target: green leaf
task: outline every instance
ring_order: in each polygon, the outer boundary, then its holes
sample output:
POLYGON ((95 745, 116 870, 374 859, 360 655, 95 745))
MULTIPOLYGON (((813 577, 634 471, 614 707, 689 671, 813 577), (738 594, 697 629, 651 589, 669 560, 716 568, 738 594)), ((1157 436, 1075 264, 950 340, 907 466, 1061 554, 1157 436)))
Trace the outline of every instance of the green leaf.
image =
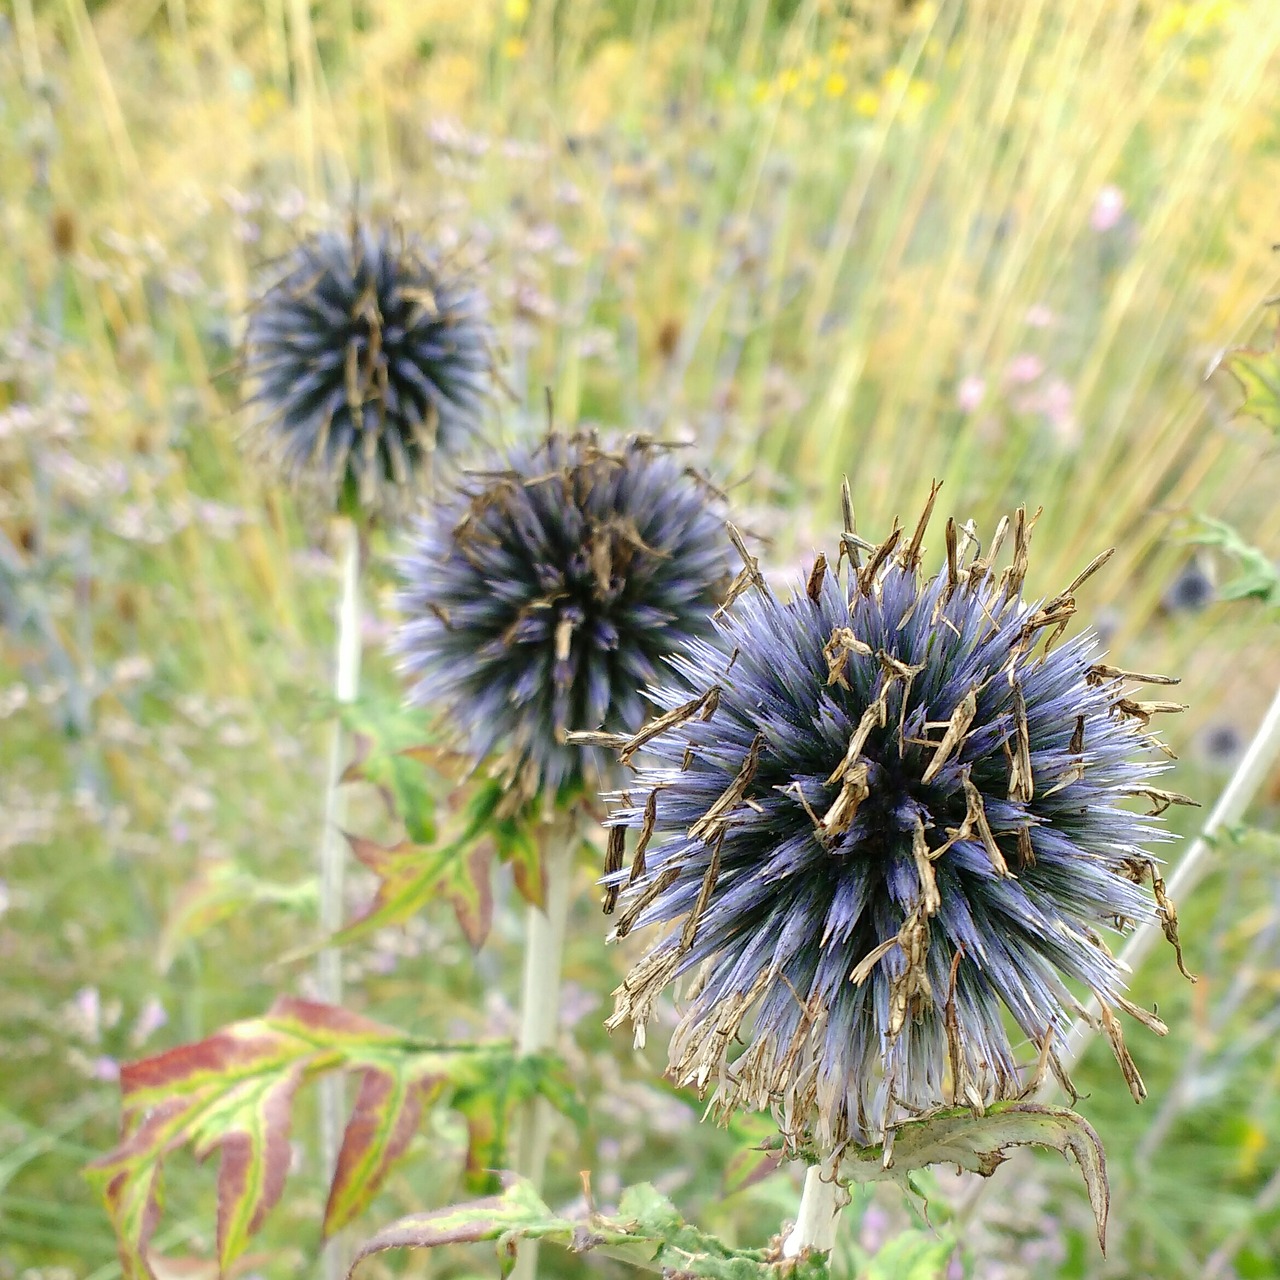
POLYGON ((362 1085, 344 1136, 322 1226, 326 1235, 346 1224, 368 1203, 412 1138, 424 1106, 450 1090, 472 1091, 513 1059, 512 1049, 430 1045, 334 1006, 283 997, 262 1017, 231 1024, 207 1038, 125 1066, 120 1075, 124 1103, 120 1145, 89 1167, 88 1176, 99 1186, 119 1240, 122 1269, 129 1280, 152 1276, 146 1254, 159 1214, 163 1161, 177 1148, 189 1145, 200 1160, 219 1153, 217 1233, 219 1267, 225 1271, 281 1196, 290 1160, 289 1134, 292 1105, 299 1086, 323 1072, 342 1069, 360 1072, 362 1085))
POLYGON ((578 1253, 597 1251, 649 1270, 717 1280, 768 1280, 785 1275, 788 1280, 826 1280, 827 1265, 824 1257, 783 1262, 764 1250, 736 1250, 683 1221, 671 1202, 646 1183, 623 1191, 616 1216, 591 1213, 581 1221, 554 1215, 524 1180, 514 1180, 502 1194, 429 1213, 412 1215, 389 1225, 359 1247, 349 1275, 353 1275, 363 1259, 388 1250, 495 1241, 504 1273, 512 1266, 520 1239, 546 1240, 578 1253))
POLYGON ((1280 329, 1271 347, 1262 349, 1239 348, 1229 353, 1221 363, 1240 383, 1245 398, 1238 411, 1239 414, 1255 417, 1273 431, 1280 433, 1280 329))
POLYGON ((458 842, 435 849, 407 841, 388 847, 358 836, 346 835, 355 857, 380 880, 374 899, 361 916, 338 933, 333 940, 338 946, 368 936, 380 929, 407 921, 432 901, 443 900, 449 902, 468 941, 477 951, 483 944, 491 927, 493 903, 490 880, 490 849, 483 844, 458 842))
POLYGON ((395 703, 388 704, 371 698, 366 698, 342 710, 344 721, 355 736, 356 757, 343 773, 343 781, 365 780, 379 789, 389 808, 403 824, 411 840, 419 844, 431 844, 436 838, 436 800, 423 765, 450 758, 449 754, 421 746, 422 730, 421 717, 395 703))
POLYGON ((535 834, 532 814, 526 813, 516 817, 497 819, 492 826, 492 834, 500 860, 511 866, 517 890, 528 904, 539 909, 544 908, 546 896, 546 878, 541 845, 535 834))
POLYGON ((478 1065, 473 1081, 453 1094, 452 1107, 463 1115, 469 1132, 464 1181, 467 1191, 482 1193, 495 1190, 501 1183, 496 1171, 504 1168, 508 1132, 516 1109, 536 1097, 543 1097, 581 1130, 588 1122, 586 1109, 562 1061, 548 1055, 535 1055, 523 1057, 492 1058, 478 1065))
POLYGON ((1080 1116, 1065 1108, 1017 1102, 993 1104, 980 1116, 965 1108, 943 1109, 896 1125, 886 1146, 856 1148, 842 1160, 841 1175, 856 1182, 894 1181, 910 1189, 910 1174, 934 1164, 950 1164, 989 1178, 1013 1147, 1030 1145, 1054 1149, 1075 1159, 1082 1172, 1097 1227, 1099 1243, 1105 1254, 1105 1231, 1110 1199, 1104 1152, 1097 1134, 1080 1116))
POLYGON ((1203 531, 1192 537, 1195 544, 1218 549, 1235 562, 1239 569, 1238 575, 1223 585, 1220 594, 1225 600, 1256 599, 1269 606, 1280 606, 1280 571, 1272 560, 1261 550, 1245 542, 1230 525, 1209 517, 1201 516, 1198 521, 1203 531))

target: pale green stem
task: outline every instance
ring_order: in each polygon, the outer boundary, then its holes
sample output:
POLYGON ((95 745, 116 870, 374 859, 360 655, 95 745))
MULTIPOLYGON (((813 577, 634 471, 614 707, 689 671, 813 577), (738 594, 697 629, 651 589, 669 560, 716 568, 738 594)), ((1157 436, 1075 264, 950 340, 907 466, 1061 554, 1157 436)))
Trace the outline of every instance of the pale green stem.
MULTIPOLYGON (((558 1031, 561 977, 566 925, 570 903, 577 832, 576 819, 564 817, 544 827, 545 910, 529 907, 524 959, 519 1050, 522 1056, 541 1053, 554 1047, 558 1031)), ((555 1113, 546 1099, 539 1097, 523 1105, 516 1117, 514 1132, 514 1170, 541 1194, 555 1113)), ((533 1280, 537 1269, 537 1241, 522 1243, 512 1280, 533 1280)))
MULTIPOLYGON (((319 860, 319 924, 326 937, 336 933, 343 925, 343 882, 346 853, 346 791, 340 780, 346 766, 347 745, 340 709, 355 702, 358 692, 361 651, 361 626, 359 588, 360 566, 359 532, 353 520, 343 517, 335 521, 334 534, 338 547, 341 581, 337 618, 337 638, 334 696, 339 709, 332 731, 319 860)), ((319 1080, 321 1166, 327 1179, 334 1174, 344 1122, 345 1104, 342 1076, 331 1072, 319 1080)), ((342 998, 341 955, 339 948, 327 947, 318 954, 316 972, 317 995, 324 1003, 339 1004, 342 998)), ((327 1244, 322 1261, 326 1280, 339 1280, 346 1272, 340 1244, 335 1239, 327 1244)))
MULTIPOLYGON (((1219 836, 1239 824, 1262 785, 1272 773, 1280 756, 1280 689, 1272 702, 1238 766, 1211 812, 1198 838, 1181 860, 1166 884, 1167 894, 1176 907, 1179 898, 1186 898, 1210 869, 1208 860, 1219 836)), ((1136 972, 1159 940, 1161 926, 1159 919, 1149 918, 1138 925, 1119 954, 1118 960, 1123 967, 1136 972)), ((1072 1028, 1060 1057, 1064 1068, 1068 1073, 1078 1061, 1095 1028, 1086 1020, 1079 1020, 1072 1028)), ((1096 1018, 1098 1005, 1095 999, 1086 1007, 1089 1015, 1096 1018)), ((1055 1085, 1047 1081, 1041 1092, 1052 1092, 1055 1085)))
POLYGON ((834 1246, 840 1214, 849 1202, 848 1192, 837 1182, 835 1162, 828 1160, 808 1168, 795 1224, 785 1238, 782 1248, 784 1258, 796 1258, 803 1250, 830 1253, 834 1246))

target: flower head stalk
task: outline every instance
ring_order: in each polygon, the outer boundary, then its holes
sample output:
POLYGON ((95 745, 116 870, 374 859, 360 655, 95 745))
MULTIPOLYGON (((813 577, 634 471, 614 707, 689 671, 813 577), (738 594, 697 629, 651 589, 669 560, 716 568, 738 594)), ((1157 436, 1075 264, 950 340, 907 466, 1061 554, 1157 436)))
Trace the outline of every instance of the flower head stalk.
POLYGON ((1125 998, 1125 977, 1099 932, 1158 916, 1176 943, 1176 918, 1151 896, 1155 862, 1145 846, 1166 836, 1151 817, 1185 798, 1154 786, 1165 761, 1151 752, 1150 718, 1179 705, 1132 695, 1130 681, 1175 682, 1128 673, 1099 661, 1091 635, 1062 640, 1082 584, 1107 558, 1100 555, 1061 595, 1034 603, 1022 597, 1033 518, 1020 509, 982 557, 950 520, 943 566, 930 577, 920 571, 928 509, 910 538, 898 527, 877 546, 846 532, 834 572, 822 555, 789 601, 769 595, 757 573, 708 638, 694 640, 672 661, 677 676, 654 689, 661 729, 644 737, 650 761, 613 796, 612 826, 637 833, 633 867, 609 879, 622 893, 614 935, 667 926, 620 986, 612 1026, 633 1022, 639 1039, 662 991, 683 974, 689 977, 669 1055, 676 1081, 715 1091, 719 1109, 774 1107, 786 1135, 827 1150, 882 1141, 893 1121, 946 1105, 974 1106, 1024 1095, 1038 1071, 1053 1070, 1077 1003, 1071 983, 1098 997, 1101 1021, 1136 1098, 1144 1089, 1113 1010, 1122 1009, 1159 1033, 1163 1025, 1125 998), (1002 572, 993 563, 1011 528, 1013 558, 1002 572), (1146 819, 1122 806, 1132 796, 1153 802, 1146 819), (1013 1043, 1026 1039, 1031 1061, 1020 1061, 1013 1043))

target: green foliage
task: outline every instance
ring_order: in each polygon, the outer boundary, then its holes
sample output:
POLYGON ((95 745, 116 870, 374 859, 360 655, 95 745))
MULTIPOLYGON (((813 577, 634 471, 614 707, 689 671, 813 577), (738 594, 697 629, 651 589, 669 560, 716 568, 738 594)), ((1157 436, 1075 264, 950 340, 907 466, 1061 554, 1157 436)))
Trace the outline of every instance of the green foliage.
MULTIPOLYGON (((366 696, 350 706, 342 708, 344 722, 353 734, 356 746, 355 757, 343 774, 343 782, 364 781, 377 787, 389 810, 399 818, 412 841, 421 845, 430 844, 436 837, 436 798, 428 783, 428 775, 421 765, 424 754, 420 749, 415 761, 415 749, 420 747, 422 734, 421 717, 403 707, 398 700, 388 701, 366 696)), ((428 758, 434 763, 445 763, 446 753, 436 752, 428 758)))
POLYGON ((427 1213, 412 1215, 386 1227, 360 1246, 352 1272, 370 1255, 390 1250, 434 1248, 445 1245, 495 1241, 502 1273, 507 1275, 515 1262, 519 1240, 547 1240, 577 1253, 596 1251, 651 1271, 717 1280, 765 1280, 781 1274, 799 1280, 822 1280, 828 1274, 825 1256, 783 1262, 777 1250, 735 1249, 684 1221, 669 1200, 646 1183, 622 1191, 616 1216, 592 1213, 582 1222, 554 1215, 525 1181, 513 1181, 500 1196, 427 1213))
POLYGON ((233 1024, 203 1040, 127 1065, 120 1074, 124 1105, 119 1146, 91 1166, 91 1176, 103 1196, 119 1237, 122 1268, 130 1280, 154 1275, 147 1255, 161 1210, 161 1175, 169 1154, 186 1145, 202 1160, 218 1150, 217 1247, 219 1266, 224 1272, 281 1197, 290 1161, 289 1135, 294 1099, 300 1085, 336 1069, 359 1074, 359 1091, 344 1134, 320 1230, 326 1238, 365 1209, 417 1131, 424 1109, 439 1102, 459 1107, 480 1146, 468 1156, 469 1168, 503 1154, 487 1137, 503 1131, 509 1111, 522 1100, 541 1094, 582 1120, 571 1089, 555 1065, 538 1058, 514 1061, 510 1048, 425 1043, 340 1008, 286 997, 278 1000, 264 1017, 233 1024))
POLYGON ((492 923, 491 861, 494 856, 511 867, 518 892, 532 905, 541 907, 546 887, 534 805, 509 813, 503 784, 490 778, 468 779, 469 762, 446 749, 422 741, 422 716, 397 704, 390 708, 372 699, 363 699, 346 716, 356 736, 356 757, 343 774, 343 782, 363 781, 377 788, 390 815, 402 824, 408 837, 389 847, 359 835, 347 835, 355 858, 379 880, 374 900, 334 940, 340 945, 368 938, 387 927, 406 923, 434 900, 449 902, 468 941, 477 950, 484 944, 492 923), (449 794, 443 805, 437 798, 441 791, 449 794))
MULTIPOLYGON (((482 947, 492 923, 491 862, 493 854, 512 868, 517 889, 530 905, 541 907, 545 892, 545 878, 532 809, 509 817, 498 812, 505 793, 501 784, 488 780, 458 789, 464 801, 458 812, 447 816, 448 828, 458 833, 433 843, 404 840, 390 847, 356 835, 347 836, 355 858, 379 879, 375 897, 362 913, 334 939, 341 945, 366 938, 389 926, 407 922, 432 901, 443 900, 452 905, 459 924, 474 949, 482 947)), ((420 767, 414 761, 439 761, 444 754, 431 747, 413 747, 394 753, 398 775, 420 767)), ((401 788, 393 801, 393 813, 403 815, 402 805, 422 807, 417 798, 426 788, 401 788)), ((411 817, 404 819, 406 828, 423 830, 411 817)), ((349 780, 362 776, 354 767, 347 771, 349 780)))
MULTIPOLYGON (((1138 5, 850 4, 617 0, 606 6, 533 2, 166 6, 38 1, 0 40, 0 196, 10 251, 0 272, 0 969, 0 1267, 114 1275, 111 1232, 79 1167, 114 1142, 115 1064, 266 1008, 281 974, 272 961, 312 935, 298 912, 310 889, 332 652, 332 574, 297 503, 271 492, 236 452, 236 313, 260 266, 360 190, 362 208, 400 199, 430 226, 482 235, 509 347, 513 430, 537 427, 546 384, 564 421, 593 417, 696 439, 738 488, 779 572, 838 514, 839 476, 850 471, 863 530, 912 505, 931 474, 977 523, 1022 500, 1042 505, 1043 586, 1056 591, 1096 545, 1117 544, 1109 606, 1136 666, 1185 673, 1179 789, 1208 797, 1220 778, 1197 762, 1196 733, 1219 716, 1243 724, 1272 678, 1273 622, 1253 608, 1161 615, 1181 511, 1227 516, 1243 541, 1273 546, 1276 464, 1265 430, 1220 426, 1195 384, 1204 351, 1251 322, 1272 278, 1280 149, 1272 105, 1280 27, 1275 0, 1138 5), (1105 232, 1090 226, 1090 206, 1105 184, 1122 198, 1122 220, 1105 232), (144 1034, 138 1015, 154 998, 169 1022, 144 1034), (1009 385, 1029 354, 1044 366, 1032 383, 1009 385)), ((1274 1040, 1276 866, 1256 842, 1222 850, 1223 871, 1179 909, 1206 981, 1187 994, 1137 973, 1135 999, 1159 1002, 1172 1034, 1142 1054, 1152 1099, 1140 1109, 1087 1059, 1076 1073, 1117 1185, 1109 1245, 1116 1273, 1198 1280, 1218 1248, 1242 1275, 1280 1272, 1280 1215, 1267 1189, 1280 1155, 1274 1040), (1150 1134, 1150 1167, 1128 1168, 1150 1134), (1248 1000, 1218 1000, 1247 976, 1248 1000)), ((618 969, 584 900, 567 957, 581 1006, 575 1077, 606 1096, 581 1144, 553 1152, 548 1198, 570 1198, 582 1166, 632 1182, 674 1175, 688 1216, 758 1245, 795 1206, 787 1173, 759 1180, 761 1134, 696 1126, 697 1105, 657 1083, 661 1050, 639 1054, 598 1027, 618 969)), ((486 949, 473 959, 429 911, 343 957, 368 1007, 477 1040, 506 1015, 520 924, 497 879, 486 949)), ((996 1269, 1078 1280, 1099 1272, 1075 1174, 1041 1160, 973 1226, 996 1269), (1018 1258, 1022 1241, 1066 1241, 1064 1261, 1018 1258)), ((368 768, 416 829, 383 833, 366 785, 351 787, 353 831, 430 852, 462 832, 468 805, 402 751, 423 738, 421 723, 392 725, 396 682, 371 643, 365 670, 386 706, 352 722, 387 753, 368 768)), ((318 1186, 312 1128, 298 1121, 302 1166, 257 1237, 256 1273, 292 1277, 329 1188, 318 1186)), ((156 1250, 208 1255, 212 1216, 189 1161, 169 1159, 156 1250)), ((456 1197, 454 1161, 407 1162, 382 1192, 391 1213, 456 1197)), ((1274 404, 1274 350, 1227 358, 1251 405, 1274 404)), ((505 845, 536 900, 536 842, 513 821, 505 845)), ((915 1248, 905 1236, 854 1262, 859 1275, 915 1248)), ((369 593, 370 624, 387 622, 386 598, 369 593)), ((152 1211, 139 1171, 136 1214, 152 1211)), ((374 532, 373 573, 388 548, 374 532)), ((1274 797, 1253 820, 1273 826, 1274 797)))
POLYGON ((1238 569, 1238 574, 1220 587, 1220 595, 1225 600, 1253 599, 1271 607, 1280 606, 1280 566, 1259 549, 1245 541, 1233 527, 1222 521, 1202 515, 1198 522, 1202 529, 1191 538, 1195 544, 1217 549, 1230 559, 1238 569))

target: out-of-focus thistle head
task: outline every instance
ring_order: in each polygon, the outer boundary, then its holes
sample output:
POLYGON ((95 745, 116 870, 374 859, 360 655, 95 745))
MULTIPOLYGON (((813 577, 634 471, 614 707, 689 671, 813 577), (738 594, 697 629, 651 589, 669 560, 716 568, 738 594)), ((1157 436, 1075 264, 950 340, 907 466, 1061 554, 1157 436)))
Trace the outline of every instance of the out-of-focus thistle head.
POLYGON ((303 241, 286 259, 249 317, 245 341, 245 369, 252 386, 253 434, 290 481, 318 487, 348 511, 396 504, 427 481, 434 458, 454 458, 477 432, 491 376, 490 337, 483 298, 467 280, 441 267, 423 244, 394 225, 375 228, 353 219, 349 232, 323 231, 303 241))
POLYGON ((413 681, 410 701, 443 707, 477 759, 499 750, 498 770, 510 781, 513 803, 541 796, 550 804, 565 786, 600 782, 610 758, 602 751, 565 744, 567 729, 595 725, 611 731, 637 730, 645 716, 641 689, 661 676, 665 654, 712 631, 710 618, 733 574, 723 500, 705 479, 684 465, 670 448, 639 437, 602 444, 594 433, 551 433, 534 447, 516 447, 495 469, 466 475, 455 498, 418 522, 412 548, 400 563, 402 625, 392 645, 413 681))
POLYGON ((612 1027, 632 1020, 639 1040, 661 991, 682 973, 691 975, 669 1056, 677 1082, 715 1088, 720 1109, 775 1107, 785 1134, 826 1147, 882 1141, 888 1124, 931 1108, 1015 1098, 1046 1068, 1066 1077, 1056 1052, 1078 1006, 1070 982, 1099 997, 1100 1020, 1136 1098, 1144 1091, 1113 1010, 1119 1007, 1161 1033, 1159 1021, 1124 998, 1125 976, 1096 930, 1125 928, 1155 912, 1176 945, 1176 918, 1145 845, 1165 833, 1121 805, 1130 796, 1151 800, 1154 815, 1187 798, 1156 788, 1149 719, 1179 705, 1133 698, 1127 682, 1175 683, 1101 664, 1090 635, 1057 644, 1076 607, 1075 592, 1108 556, 1100 556, 1058 597, 1030 604, 1021 598, 1032 519, 1017 511, 1010 567, 992 568, 1011 522, 1003 520, 986 555, 949 520, 944 565, 922 578, 919 557, 936 486, 912 538, 897 528, 877 547, 856 538, 846 497, 846 532, 834 573, 821 555, 792 600, 772 597, 751 560, 737 585, 757 588, 733 602, 711 637, 687 645, 671 663, 679 676, 655 691, 663 716, 640 734, 651 760, 615 795, 611 826, 639 831, 632 869, 609 875, 610 897, 622 893, 616 936, 647 926, 670 926, 618 988, 612 1027), (1006 1018, 1030 1048, 1030 1063, 1017 1058, 1006 1018))

